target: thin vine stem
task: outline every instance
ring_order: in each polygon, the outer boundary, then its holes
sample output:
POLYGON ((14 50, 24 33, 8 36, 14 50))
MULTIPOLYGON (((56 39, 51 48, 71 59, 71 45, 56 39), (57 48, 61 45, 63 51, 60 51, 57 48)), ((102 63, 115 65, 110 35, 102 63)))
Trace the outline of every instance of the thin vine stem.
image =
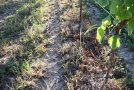
POLYGON ((97 4, 107 13, 114 19, 115 19, 113 15, 111 15, 109 11, 108 11, 98 3, 97 4))

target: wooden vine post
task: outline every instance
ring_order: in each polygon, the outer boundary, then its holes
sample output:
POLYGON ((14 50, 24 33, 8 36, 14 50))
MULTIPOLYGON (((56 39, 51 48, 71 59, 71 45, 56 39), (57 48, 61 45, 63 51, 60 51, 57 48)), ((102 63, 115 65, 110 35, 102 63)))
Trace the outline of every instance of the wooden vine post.
POLYGON ((82 37, 81 39, 83 26, 82 23, 83 23, 82 16, 82 9, 83 5, 82 4, 82 0, 79 1, 80 5, 80 18, 79 16, 80 22, 79 28, 80 34, 80 44, 81 46, 81 42, 82 40, 81 41, 82 37))
POLYGON ((80 14, 79 19, 80 23, 79 24, 79 29, 80 41, 80 46, 79 51, 80 49, 80 53, 81 55, 83 51, 82 50, 82 32, 83 26, 82 13, 82 9, 83 5, 82 2, 84 1, 80 0, 79 0, 79 4, 80 6, 79 11, 80 9, 79 16, 80 14))

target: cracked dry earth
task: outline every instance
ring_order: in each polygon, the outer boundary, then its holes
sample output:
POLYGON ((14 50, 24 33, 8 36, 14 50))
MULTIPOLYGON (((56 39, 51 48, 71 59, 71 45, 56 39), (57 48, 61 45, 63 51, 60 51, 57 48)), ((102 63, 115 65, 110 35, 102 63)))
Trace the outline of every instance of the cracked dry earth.
POLYGON ((79 9, 77 8, 73 5, 74 3, 78 4, 78 2, 77 0, 73 1, 69 0, 48 0, 49 5, 48 9, 47 14, 49 13, 48 17, 49 16, 50 16, 45 22, 45 34, 49 37, 48 40, 50 43, 51 44, 47 47, 48 51, 44 56, 42 59, 42 60, 46 65, 43 70, 44 70, 44 74, 43 77, 40 78, 37 83, 37 87, 33 90, 65 90, 65 84, 66 80, 64 75, 64 71, 65 71, 63 67, 64 63, 67 58, 70 58, 70 54, 68 53, 72 52, 73 48, 76 44, 73 40, 72 37, 73 33, 77 30, 78 30, 79 22, 78 24, 77 16, 79 16, 79 9))

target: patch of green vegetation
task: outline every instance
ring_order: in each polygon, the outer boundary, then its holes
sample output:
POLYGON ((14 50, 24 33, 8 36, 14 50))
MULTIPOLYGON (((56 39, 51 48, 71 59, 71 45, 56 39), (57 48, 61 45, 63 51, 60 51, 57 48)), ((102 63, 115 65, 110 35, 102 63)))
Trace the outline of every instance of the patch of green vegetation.
MULTIPOLYGON (((118 86, 119 88, 120 86, 120 90, 132 90, 134 85, 134 78, 131 76, 133 72, 130 72, 126 73, 125 77, 121 78, 119 78, 117 79, 116 77, 115 82, 118 86)), ((121 76, 123 74, 121 73, 119 76, 121 76)), ((118 72, 118 74, 119 74, 119 73, 118 72)))
POLYGON ((6 67, 5 70, 7 71, 4 73, 8 74, 19 75, 26 70, 30 69, 29 68, 29 64, 28 60, 25 60, 21 62, 15 61, 9 62, 6 67))
POLYGON ((0 77, 3 77, 9 75, 13 76, 17 76, 21 74, 21 73, 25 73, 25 71, 29 70, 30 64, 29 60, 28 59, 27 61, 28 57, 26 54, 18 52, 17 51, 15 56, 14 54, 10 59, 9 57, 9 61, 1 68, 0 69, 0 77))
POLYGON ((125 82, 129 85, 134 85, 134 78, 130 78, 125 82))
POLYGON ((125 67, 126 66, 121 64, 119 65, 114 67, 113 72, 114 79, 115 78, 117 79, 127 77, 128 73, 128 69, 125 67))
POLYGON ((130 88, 132 87, 133 89, 134 83, 134 77, 133 79, 134 76, 132 76, 134 73, 134 72, 130 71, 126 66, 125 62, 122 61, 124 60, 118 60, 118 61, 113 69, 113 74, 114 80, 118 87, 120 87, 120 90, 130 90, 128 89, 132 90, 130 88))
MULTIPOLYGON (((0 77, 9 76, 11 75, 19 77, 20 76, 27 71, 29 71, 30 64, 32 63, 34 57, 35 61, 36 59, 41 57, 45 54, 46 50, 44 46, 49 43, 45 41, 47 40, 44 35, 44 28, 43 28, 45 8, 45 1, 43 0, 24 0, 20 3, 22 3, 22 6, 16 11, 15 15, 13 15, 11 16, 6 18, 4 22, 0 25, 0 28, 2 28, 0 32, 0 38, 1 48, 8 46, 13 46, 11 45, 16 44, 22 46, 22 48, 17 51, 13 53, 10 53, 11 58, 8 61, 3 68, 0 69, 0 77)), ((19 85, 18 86, 19 88, 19 85)))

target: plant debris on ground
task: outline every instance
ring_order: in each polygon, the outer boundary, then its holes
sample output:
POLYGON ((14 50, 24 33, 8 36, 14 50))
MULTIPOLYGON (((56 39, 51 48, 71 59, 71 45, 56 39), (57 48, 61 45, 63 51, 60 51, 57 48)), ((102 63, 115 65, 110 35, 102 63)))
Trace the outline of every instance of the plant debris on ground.
MULTIPOLYGON (((96 39, 96 30, 99 25, 101 20, 107 15, 104 10, 93 2, 94 1, 84 0, 83 4, 82 15, 82 24, 79 20, 80 9, 79 0, 60 0, 62 1, 54 0, 4 0, 0 2, 0 89, 3 90, 65 90, 116 90, 133 89, 134 83, 131 73, 127 68, 123 60, 118 56, 116 51, 113 58, 111 55, 111 51, 106 42, 103 46, 99 44, 96 39), (112 67, 109 71, 108 79, 107 83, 105 83, 107 76, 110 58, 112 57, 113 61, 112 67), (83 27, 80 33, 80 29, 81 23, 83 27)), ((128 42, 132 42, 130 45, 133 46, 133 35, 129 37, 126 37, 128 42)))

